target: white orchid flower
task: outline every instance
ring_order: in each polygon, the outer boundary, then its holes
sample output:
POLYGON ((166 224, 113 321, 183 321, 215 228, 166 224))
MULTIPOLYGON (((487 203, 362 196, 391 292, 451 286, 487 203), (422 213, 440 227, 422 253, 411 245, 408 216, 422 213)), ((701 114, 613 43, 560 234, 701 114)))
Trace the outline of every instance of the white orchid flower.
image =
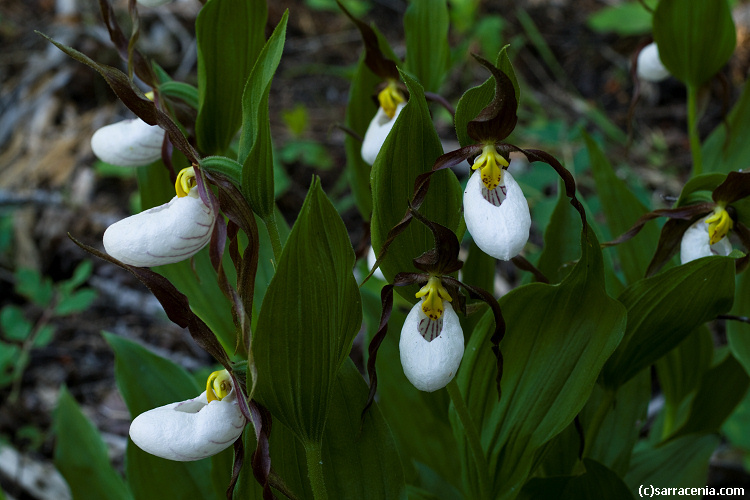
POLYGON ((502 167, 508 167, 508 162, 497 151, 493 144, 484 145, 482 153, 475 161, 471 169, 478 170, 469 180, 463 196, 464 213, 467 229, 479 248, 490 256, 503 260, 509 260, 519 254, 528 240, 531 220, 528 204, 520 187, 508 171, 504 171, 502 167))
POLYGON ((139 118, 129 120, 124 120, 98 129, 91 138, 91 144, 92 150, 97 157, 104 162, 123 167, 134 167, 147 165, 161 158, 162 143, 164 139, 165 131, 158 126, 151 126, 139 118))
POLYGON ((641 50, 637 59, 637 75, 642 80, 653 82, 658 82, 663 80, 671 75, 660 59, 658 47, 653 41, 641 50))
POLYGON ((416 294, 423 299, 411 309, 403 325, 399 345, 401 363, 406 377, 417 389, 428 392, 432 392, 444 387, 454 378, 460 364, 464 351, 464 337, 458 318, 450 303, 451 297, 441 284, 439 278, 432 277, 424 287, 416 294))
POLYGON ((378 154, 395 123, 398 116, 405 105, 405 100, 395 82, 390 82, 388 86, 379 93, 378 98, 380 105, 376 114, 371 121, 365 134, 361 149, 361 155, 363 160, 369 165, 373 165, 378 154))
POLYGON ((238 405, 237 394, 227 370, 214 372, 209 376, 206 390, 196 398, 159 407, 145 412, 136 417, 131 424, 129 433, 132 440, 138 447, 149 453, 166 459, 178 461, 190 461, 199 460, 216 454, 230 446, 238 439, 244 428, 246 421, 238 405))
POLYGON ((194 168, 190 167, 179 172, 176 184, 177 195, 167 203, 124 219, 110 226, 104 233, 103 242, 106 252, 126 264, 141 267, 156 266, 178 262, 192 257, 209 242, 215 221, 214 209, 206 204, 200 198, 196 184, 194 168))
POLYGON ((727 236, 728 232, 733 226, 733 222, 727 211, 722 206, 717 206, 713 213, 693 223, 683 234, 680 247, 680 259, 682 264, 704 257, 715 255, 728 256, 732 250, 732 245, 727 236))
MULTIPOLYGON (((377 260, 374 250, 372 246, 370 246, 367 256, 367 263, 368 269, 372 269, 377 260)), ((373 276, 378 279, 383 281, 387 281, 385 277, 379 267, 374 270, 373 276)))

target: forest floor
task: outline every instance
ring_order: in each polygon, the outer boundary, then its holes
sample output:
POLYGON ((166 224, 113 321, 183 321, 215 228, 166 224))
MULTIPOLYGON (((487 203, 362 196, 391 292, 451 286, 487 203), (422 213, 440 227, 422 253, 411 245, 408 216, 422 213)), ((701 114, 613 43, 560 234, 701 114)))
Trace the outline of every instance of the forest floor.
MULTIPOLYGON (((112 352, 100 332, 107 331, 138 341, 191 371, 210 363, 211 358, 194 344, 187 332, 169 322, 155 299, 128 273, 97 259, 85 285, 97 293, 87 310, 61 316, 26 299, 18 270, 30 269, 56 283, 70 278, 79 263, 90 258, 67 237, 68 233, 99 249, 106 226, 130 214, 137 185, 134 173, 104 169, 97 165, 88 141, 96 128, 130 116, 97 73, 69 58, 33 31, 38 30, 104 63, 121 67, 93 0, 3 0, 0 9, 0 307, 16 305, 32 325, 54 327, 52 338, 30 349, 28 365, 17 383, 6 383, 10 373, 0 373, 0 489, 14 499, 64 498, 64 489, 49 472, 55 447, 50 423, 60 390, 64 384, 103 435, 115 464, 122 464, 130 416, 115 385, 112 352)), ((454 106, 464 91, 486 79, 486 71, 465 55, 475 51, 491 58, 507 42, 531 105, 520 121, 532 131, 520 137, 572 163, 580 143, 570 131, 581 127, 603 136, 613 147, 607 152, 626 177, 636 176, 658 204, 677 194, 690 170, 684 87, 675 80, 646 85, 631 120, 628 112, 634 88, 628 70, 632 54, 649 39, 648 32, 628 36, 590 28, 589 19, 608 2, 593 0, 495 0, 479 6, 472 29, 451 32, 451 42, 461 63, 446 81, 442 93, 454 106), (592 118, 597 110, 607 117, 604 125, 592 118), (634 133, 628 146, 629 122, 634 133)), ((350 200, 345 179, 343 133, 331 126, 343 122, 351 71, 362 49, 359 34, 348 19, 323 0, 284 0, 270 3, 267 35, 288 7, 290 14, 287 40, 280 68, 274 80, 270 101, 273 138, 286 172, 286 186, 277 204, 291 223, 301 205, 313 173, 321 175, 324 189, 337 201, 356 249, 365 234, 363 222, 350 200), (324 145, 320 153, 305 156, 304 140, 324 145), (293 132, 293 118, 304 123, 301 131, 293 132)), ((184 0, 156 9, 143 9, 139 48, 176 78, 195 84, 196 55, 193 25, 201 4, 196 0, 184 0)), ((405 0, 371 0, 364 18, 378 25, 399 56, 404 54, 403 16, 405 0)), ((737 7, 738 50, 723 74, 729 84, 728 105, 736 100, 750 65, 746 10, 737 7)), ((723 113, 721 85, 716 84, 701 125, 704 136, 720 121, 723 113)), ((450 119, 436 112, 437 130, 448 145, 456 142, 450 119)), ((742 474, 731 458, 715 457, 714 474, 742 474)), ((126 19, 127 2, 120 0, 114 6, 126 19)), ((733 487, 748 484, 740 475, 729 478, 733 487)), ((582 190, 592 190, 593 182, 578 179, 582 190)))

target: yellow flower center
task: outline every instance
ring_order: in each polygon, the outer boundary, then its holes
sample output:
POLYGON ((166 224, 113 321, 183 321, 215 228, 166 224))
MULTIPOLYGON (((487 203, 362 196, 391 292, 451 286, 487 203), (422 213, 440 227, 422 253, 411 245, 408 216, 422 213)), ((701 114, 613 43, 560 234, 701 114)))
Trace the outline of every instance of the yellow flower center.
POLYGON ((503 167, 507 167, 509 164, 507 160, 499 154, 493 144, 486 144, 481 155, 477 157, 472 167, 473 170, 480 169, 481 179, 487 189, 492 190, 496 188, 500 183, 502 179, 503 167))
POLYGON ((207 399, 209 403, 216 400, 221 400, 231 392, 232 388, 231 378, 227 370, 222 370, 218 371, 214 371, 207 379, 206 392, 207 399))
POLYGON ((426 295, 428 296, 422 301, 422 310, 426 316, 433 320, 439 319, 443 313, 443 300, 452 301, 450 295, 442 285, 439 278, 434 276, 429 278, 427 284, 420 289, 415 295, 418 299, 426 295))
POLYGON ((728 212, 722 206, 718 206, 714 209, 714 213, 703 222, 708 223, 708 230, 711 245, 715 244, 725 237, 729 230, 733 228, 733 222, 728 212))
POLYGON ((178 174, 175 184, 176 195, 179 197, 183 197, 188 195, 192 188, 196 186, 197 184, 195 177, 195 172, 193 167, 183 168, 178 174))
POLYGON ((391 81, 383 90, 378 93, 378 100, 382 108, 388 117, 392 119, 395 115, 398 104, 405 102, 405 99, 398 88, 396 82, 391 81))

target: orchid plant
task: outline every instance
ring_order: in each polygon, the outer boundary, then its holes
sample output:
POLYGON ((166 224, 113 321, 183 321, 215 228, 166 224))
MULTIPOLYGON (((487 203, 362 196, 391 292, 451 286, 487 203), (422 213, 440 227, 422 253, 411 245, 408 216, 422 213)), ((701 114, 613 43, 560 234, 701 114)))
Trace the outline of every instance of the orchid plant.
MULTIPOLYGON (((582 131, 598 198, 582 195, 576 177, 557 158, 561 152, 511 144, 508 140, 520 128, 521 86, 506 46, 493 63, 477 56, 462 65, 480 65, 491 73, 485 82, 466 91, 455 106, 437 93, 450 69, 448 5, 444 0, 411 0, 405 15, 407 60, 398 60, 378 30, 339 6, 361 34, 365 49, 354 72, 343 128, 351 195, 372 236, 357 255, 341 217, 315 176, 291 229, 276 208, 269 103, 273 78, 282 57, 289 12, 284 13, 267 41, 263 35, 268 16, 265 0, 207 0, 196 18, 198 87, 176 81, 138 51, 138 5, 129 3, 134 29, 129 36, 120 28, 109 0, 99 0, 104 22, 127 71, 103 65, 70 47, 51 40, 62 51, 99 72, 135 118, 103 127, 92 138, 92 152, 105 162, 137 170, 144 211, 111 225, 103 235, 103 251, 75 240, 84 250, 130 272, 152 291, 171 320, 185 329, 217 361, 203 385, 176 365, 117 335, 104 334, 115 353, 117 381, 132 417, 124 480, 109 464, 97 434, 64 391, 57 414, 58 465, 75 494, 105 498, 474 498, 478 499, 559 498, 633 498, 639 485, 704 487, 709 458, 719 441, 718 433, 744 399, 750 385, 746 253, 750 245, 750 173, 720 169, 690 178, 674 207, 647 210, 617 175, 596 140, 582 131), (528 196, 528 178, 508 172, 512 153, 528 160, 531 170, 551 167, 560 179, 552 213, 544 217, 528 196), (437 104, 452 114, 460 148, 445 152, 432 119, 437 104), (501 296, 494 291, 499 261, 509 261, 526 283, 501 296), (651 367, 655 365, 665 405, 654 422, 652 415, 651 367), (729 345, 714 346, 708 326, 719 320, 727 325, 729 345), (670 217, 658 236, 648 220, 670 217), (362 335, 370 347, 357 356, 356 336, 362 335), (177 104, 194 107, 192 114, 177 114, 177 104), (80 439, 61 431, 71 421, 80 439), (590 213, 595 198, 604 214, 590 213), (669 468, 678 456, 685 469, 669 468)), ((680 76, 668 13, 675 1, 662 0, 654 20, 668 72, 680 76)), ((684 0, 680 5, 695 17, 708 8, 705 0, 684 0)), ((704 56, 691 41, 688 48, 689 69, 704 56)), ((715 16, 725 25, 725 0, 710 0, 723 5, 715 16)), ((730 122, 740 121, 750 107, 739 107, 730 122)))

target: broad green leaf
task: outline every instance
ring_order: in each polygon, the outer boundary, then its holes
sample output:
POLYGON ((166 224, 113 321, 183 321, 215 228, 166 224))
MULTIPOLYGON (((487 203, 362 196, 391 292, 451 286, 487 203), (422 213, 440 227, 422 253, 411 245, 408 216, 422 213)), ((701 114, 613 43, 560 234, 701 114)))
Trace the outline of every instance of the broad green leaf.
MULTIPOLYGON (((442 153, 442 146, 433 126, 421 86, 406 74, 402 72, 402 77, 409 91, 409 101, 400 113, 373 166, 371 177, 373 201, 373 214, 371 224, 373 246, 377 254, 390 231, 403 217, 414 192, 414 183, 418 175, 431 170, 435 161, 442 153)), ((462 200, 462 188, 451 170, 442 170, 432 176, 428 193, 420 209, 420 213, 429 219, 455 231, 459 223, 462 200)), ((395 239, 380 267, 389 282, 397 272, 417 271, 411 260, 435 246, 434 237, 427 227, 414 220, 406 230, 395 239)), ((413 287, 399 287, 397 292, 412 302, 417 302, 413 295, 417 290, 413 287)))
POLYGON ((565 193, 561 181, 558 185, 558 192, 556 204, 544 233, 544 246, 537 265, 540 271, 553 283, 558 283, 568 274, 580 257, 580 247, 578 243, 580 239, 581 223, 580 215, 569 203, 569 199, 565 193))
MULTIPOLYGON (((402 460, 407 481, 412 484, 419 483, 419 464, 423 464, 444 480, 455 487, 460 487, 460 463, 455 453, 456 445, 448 418, 449 399, 446 390, 429 393, 417 390, 405 377, 401 364, 399 350, 400 331, 406 315, 403 307, 398 307, 399 299, 395 297, 396 304, 389 321, 389 330, 378 351, 377 360, 378 388, 378 404, 392 431, 402 460)), ((378 329, 381 304, 377 285, 371 280, 361 288, 365 310, 373 309, 373 319, 368 322, 368 343, 378 329)), ((421 484, 424 488, 429 489, 427 485, 421 484)))
POLYGON ((21 356, 21 350, 18 346, 0 341, 0 387, 3 387, 11 383, 15 378, 17 372, 20 373, 16 367, 18 363, 24 363, 28 361, 28 357, 21 356))
POLYGON ((741 366, 730 353, 721 363, 707 371, 702 378, 696 395, 692 403, 688 420, 677 431, 673 436, 683 436, 694 433, 709 433, 718 432, 724 422, 744 397, 750 384, 750 379, 741 366))
POLYGON ((522 500, 535 500, 539 499, 550 500, 599 500, 603 499, 612 500, 632 500, 633 496, 628 487, 618 475, 604 465, 590 459, 584 459, 586 472, 581 475, 563 477, 535 478, 525 485, 518 498, 522 500))
POLYGON ((633 455, 629 472, 624 478, 631 491, 637 494, 640 486, 651 485, 660 488, 678 488, 705 487, 709 459, 721 439, 715 435, 698 435, 694 434, 675 439, 663 445, 654 448, 645 446, 636 449, 633 455))
POLYGON ((159 85, 158 92, 163 95, 172 98, 180 99, 194 109, 199 109, 200 103, 199 92, 197 88, 187 83, 174 81, 169 81, 159 85))
POLYGON ((615 388, 657 360, 676 346, 696 327, 729 310, 734 296, 734 259, 714 256, 700 259, 663 272, 653 277, 638 281, 627 288, 617 299, 628 309, 628 326, 623 341, 607 363, 602 373, 602 379, 606 387, 615 388))
MULTIPOLYGON (((349 98, 346 110, 345 125, 363 138, 377 108, 371 97, 380 81, 378 77, 365 65, 364 54, 359 59, 349 91, 349 98)), ((355 202, 364 220, 369 220, 372 212, 372 198, 370 186, 370 167, 361 157, 361 142, 347 134, 345 141, 347 164, 347 174, 355 202)))
MULTIPOLYGON (((587 235, 581 234, 582 258, 559 285, 534 283, 517 288, 499 300, 507 326, 506 334, 500 346, 505 361, 502 380, 502 393, 499 403, 491 395, 495 393, 496 361, 490 349, 489 338, 493 330, 491 316, 486 316, 470 339, 457 377, 458 384, 481 435, 493 484, 492 498, 510 499, 515 497, 531 471, 537 450, 567 427, 584 406, 593 388, 599 371, 622 338, 626 323, 624 307, 605 293, 604 272, 601 251, 593 233, 590 229, 587 235)), ((464 469, 468 471, 467 496, 479 499, 475 486, 476 472, 463 434, 458 434, 459 450, 464 469)), ((460 430, 454 424, 454 433, 460 430)))
MULTIPOLYGON (((196 397, 203 391, 185 370, 172 362, 153 353, 133 342, 112 334, 104 333, 104 337, 115 353, 115 376, 118 387, 132 417, 159 406, 196 397)), ((126 453, 126 473, 135 497, 139 499, 188 498, 217 498, 210 484, 210 463, 208 459, 192 462, 178 462, 167 460, 148 454, 129 441, 126 453)))
POLYGON ((631 1, 605 6, 588 17, 587 23, 588 27, 595 31, 603 33, 613 32, 621 36, 642 35, 649 33, 652 27, 652 14, 646 10, 642 4, 636 1, 631 1))
POLYGON ((323 459, 325 482, 329 498, 350 498, 380 500, 401 498, 404 487, 404 476, 396 446, 387 423, 377 405, 373 405, 365 415, 364 420, 359 419, 368 397, 369 389, 351 359, 346 359, 337 376, 333 386, 331 406, 323 442, 323 459))
MULTIPOLYGON (((726 322, 727 337, 731 351, 734 356, 742 365, 747 373, 750 374, 750 324, 738 321, 731 320, 726 322)), ((750 303, 747 299, 750 295, 750 274, 746 271, 736 277, 736 296, 734 305, 730 313, 739 316, 750 316, 750 303)))
POLYGON ((267 18, 266 0, 209 0, 201 9, 196 20, 199 101, 196 131, 199 147, 205 154, 223 154, 240 126, 242 119, 241 99, 244 86, 264 41, 264 30, 267 18))
POLYGON ((674 207, 678 207, 690 204, 690 200, 702 195, 702 201, 711 201, 711 192, 722 183, 726 180, 727 176, 721 173, 708 173, 693 177, 685 184, 674 207))
POLYGON ((653 17, 653 35, 659 50, 660 59, 673 76, 690 86, 699 87, 715 75, 729 59, 734 51, 736 40, 735 29, 730 10, 726 0, 661 0, 655 10, 653 17))
POLYGON ((404 15, 404 28, 406 40, 406 67, 418 80, 426 91, 438 92, 448 67, 450 49, 448 42, 449 20, 447 0, 411 0, 404 15))
MULTIPOLYGON (((472 120, 492 101, 495 91, 495 80, 490 76, 484 83, 465 92, 460 99, 456 107, 456 112, 454 120, 456 133, 460 146, 463 147, 474 142, 469 136, 467 130, 467 124, 472 120)), ((501 49, 497 57, 496 66, 504 72, 510 79, 513 84, 517 103, 520 103, 520 88, 511 62, 507 54, 508 44, 501 49)))
MULTIPOLYGON (((233 352, 235 348, 235 327, 232 320, 231 305, 218 286, 215 272, 209 258, 208 249, 203 249, 190 260, 153 268, 153 270, 166 277, 179 291, 187 296, 192 310, 208 325, 228 352, 233 352)), ((141 203, 143 210, 168 202, 174 195, 174 187, 162 162, 158 161, 150 165, 138 168, 138 180, 141 203)))
MULTIPOLYGON (((644 214, 649 211, 637 198, 623 181, 618 178, 605 155, 596 143, 584 130, 582 134, 587 145, 592 171, 601 203, 611 234, 616 237, 624 233, 644 214)), ((659 237, 659 230, 655 224, 647 224, 635 237, 626 242, 616 246, 622 269, 627 283, 633 283, 644 276, 656 248, 659 237)))
MULTIPOLYGON (((646 419, 648 406, 651 395, 651 375, 649 370, 643 370, 629 381, 621 386, 616 392, 612 403, 593 441, 588 449, 587 457, 596 460, 622 476, 628 471, 632 450, 638 440, 642 426, 646 419)), ((581 423, 584 429, 588 429, 596 411, 601 403, 606 391, 597 383, 590 399, 581 415, 581 423)))
POLYGON ((8 340, 23 342, 27 339, 32 330, 32 325, 25 317, 23 311, 20 307, 13 305, 4 306, 0 313, 0 325, 2 328, 3 337, 8 340))
POLYGON ((733 445, 741 448, 747 453, 750 449, 750 435, 747 431, 750 426, 750 392, 747 392, 738 407, 722 426, 722 432, 733 445))
POLYGON ((111 467, 106 447, 94 425, 84 416, 75 400, 63 385, 53 417, 53 428, 56 439, 54 458, 55 465, 61 473, 70 487, 73 497, 78 500, 98 500, 104 498, 115 500, 134 498, 120 475, 111 467))
POLYGON ((238 162, 243 165, 241 181, 241 189, 250 206, 264 221, 273 216, 274 194, 273 152, 268 104, 271 82, 280 61, 284 45, 288 15, 286 11, 261 51, 246 83, 242 95, 242 126, 239 143, 238 162))
POLYGON ((712 132, 703 144, 702 153, 704 168, 705 172, 721 172, 726 173, 739 170, 747 167, 747 159, 750 155, 750 141, 743 140, 750 134, 750 85, 745 85, 739 100, 732 109, 727 117, 726 124, 720 123, 712 132))
POLYGON ((265 294, 253 342, 253 349, 258 375, 256 398, 302 440, 320 442, 333 393, 336 373, 350 351, 353 339, 361 325, 362 316, 360 295, 353 275, 354 253, 344 224, 320 186, 320 180, 315 178, 277 265, 276 272, 265 294))
POLYGON ((695 390, 712 361, 713 355, 713 340, 711 334, 704 324, 687 336, 681 343, 656 362, 656 368, 660 385, 665 401, 663 435, 667 436, 672 433, 677 425, 678 412, 682 404, 695 390))

